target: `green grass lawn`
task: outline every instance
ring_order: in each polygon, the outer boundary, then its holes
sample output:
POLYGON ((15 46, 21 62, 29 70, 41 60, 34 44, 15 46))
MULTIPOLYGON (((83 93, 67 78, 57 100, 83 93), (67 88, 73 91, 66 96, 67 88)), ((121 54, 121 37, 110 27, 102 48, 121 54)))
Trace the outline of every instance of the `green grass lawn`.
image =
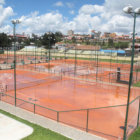
POLYGON ((133 84, 133 86, 138 87, 140 87, 140 82, 136 82, 138 83, 133 84))
POLYGON ((140 140, 140 126, 129 138, 128 140, 140 140))
POLYGON ((9 113, 2 110, 0 110, 0 114, 1 113, 12 118, 25 124, 33 128, 34 130, 32 134, 27 137, 26 137, 21 140, 69 140, 71 139, 67 138, 66 137, 52 131, 48 129, 42 127, 38 125, 31 123, 28 121, 24 120, 9 113))
MULTIPOLYGON (((118 63, 122 63, 120 64, 125 63, 129 64, 132 62, 128 60, 121 60, 107 59, 102 59, 98 58, 98 61, 101 62, 105 62, 118 63)), ((84 58, 78 57, 75 59, 79 60, 93 60, 97 61, 97 58, 84 58)), ((54 58, 61 58, 62 59, 66 57, 64 56, 54 56, 54 58)), ((65 56, 68 58, 66 59, 74 59, 76 58, 74 57, 65 56)), ((134 63, 136 62, 135 60, 134 63)), ((52 57, 53 57, 53 56, 52 55, 52 57)))

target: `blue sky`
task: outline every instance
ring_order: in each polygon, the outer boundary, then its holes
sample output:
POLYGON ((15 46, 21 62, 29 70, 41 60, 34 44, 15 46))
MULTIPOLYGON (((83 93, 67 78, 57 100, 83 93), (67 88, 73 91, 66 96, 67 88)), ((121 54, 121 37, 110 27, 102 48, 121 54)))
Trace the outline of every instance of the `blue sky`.
MULTIPOLYGON (((39 34, 43 34, 46 32, 51 31, 53 32, 60 31, 65 34, 67 34, 67 31, 72 29, 75 33, 84 34, 90 34, 93 29, 97 31, 101 31, 102 33, 107 32, 115 32, 118 34, 130 34, 131 31, 132 33, 133 21, 132 17, 127 15, 123 13, 122 9, 129 4, 133 5, 135 9, 140 4, 140 0, 0 0, 0 32, 12 33, 12 28, 11 19, 20 19, 22 23, 17 26, 17 32, 20 33, 33 34, 31 33, 39 34)), ((138 28, 140 25, 140 18, 137 18, 137 25, 136 29, 139 34, 140 28, 138 28)))
POLYGON ((71 11, 73 10, 75 14, 77 14, 79 9, 84 5, 87 4, 93 4, 102 5, 104 2, 104 0, 60 0, 62 1, 56 0, 6 0, 6 6, 10 6, 9 5, 14 9, 14 12, 18 15, 14 16, 17 18, 23 15, 27 15, 35 11, 38 11, 40 15, 45 13, 47 12, 54 11, 58 11, 64 16, 70 19, 72 19, 74 16, 74 14, 70 14, 70 10, 71 11), (62 6, 57 6, 57 3, 62 3, 62 6))

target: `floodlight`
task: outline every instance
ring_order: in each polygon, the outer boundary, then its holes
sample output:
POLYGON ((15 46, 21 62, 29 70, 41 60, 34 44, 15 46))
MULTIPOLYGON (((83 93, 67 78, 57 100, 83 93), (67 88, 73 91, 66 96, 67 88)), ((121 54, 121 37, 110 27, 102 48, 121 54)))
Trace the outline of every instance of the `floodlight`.
POLYGON ((137 8, 133 11, 137 14, 140 14, 140 6, 139 8, 137 8))
POLYGON ((17 24, 21 23, 21 21, 17 19, 15 20, 10 21, 13 23, 11 24, 17 24))
POLYGON ((125 13, 129 13, 128 14, 133 12, 133 8, 130 4, 129 6, 123 8, 123 10, 125 13))

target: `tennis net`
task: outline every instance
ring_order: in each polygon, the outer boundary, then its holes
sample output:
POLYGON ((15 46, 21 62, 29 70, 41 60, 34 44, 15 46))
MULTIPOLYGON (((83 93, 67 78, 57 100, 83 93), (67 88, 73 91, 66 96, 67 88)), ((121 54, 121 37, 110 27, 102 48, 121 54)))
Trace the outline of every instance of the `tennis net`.
MULTIPOLYGON (((30 82, 25 82, 27 83, 20 82, 16 83, 16 88, 17 90, 21 89, 28 88, 41 85, 41 84, 46 83, 51 83, 56 82, 61 80, 63 78, 60 76, 49 76, 49 77, 42 79, 30 82)), ((14 83, 10 84, 8 84, 7 87, 7 91, 10 91, 16 89, 14 87, 14 83)))

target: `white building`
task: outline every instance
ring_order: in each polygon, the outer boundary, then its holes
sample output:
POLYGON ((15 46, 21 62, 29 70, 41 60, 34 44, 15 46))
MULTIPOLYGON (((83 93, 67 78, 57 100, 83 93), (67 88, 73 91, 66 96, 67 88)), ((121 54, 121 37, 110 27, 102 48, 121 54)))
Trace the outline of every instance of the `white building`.
POLYGON ((74 31, 72 30, 68 30, 68 33, 66 33, 70 36, 74 35, 74 31))

